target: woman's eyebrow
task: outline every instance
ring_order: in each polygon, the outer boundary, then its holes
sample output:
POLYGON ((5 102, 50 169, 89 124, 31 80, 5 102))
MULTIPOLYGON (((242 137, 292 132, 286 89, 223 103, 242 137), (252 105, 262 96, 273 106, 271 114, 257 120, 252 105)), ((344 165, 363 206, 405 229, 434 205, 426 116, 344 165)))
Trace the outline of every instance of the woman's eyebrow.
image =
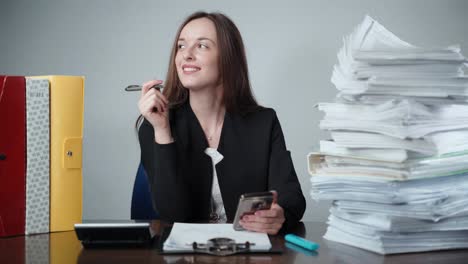
MULTIPOLYGON (((199 37, 201 38, 197 38, 197 40, 207 40, 215 44, 215 40, 214 42, 212 39, 205 37, 199 37)), ((178 41, 185 41, 185 38, 179 38, 178 41)))

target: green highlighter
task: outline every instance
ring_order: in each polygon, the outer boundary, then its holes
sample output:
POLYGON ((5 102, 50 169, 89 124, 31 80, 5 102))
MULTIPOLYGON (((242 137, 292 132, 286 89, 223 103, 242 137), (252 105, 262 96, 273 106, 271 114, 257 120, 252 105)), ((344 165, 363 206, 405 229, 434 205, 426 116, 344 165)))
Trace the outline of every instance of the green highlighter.
POLYGON ((309 250, 316 250, 319 248, 319 244, 316 243, 305 239, 300 237, 293 234, 288 234, 285 236, 285 240, 291 243, 302 247, 309 250))

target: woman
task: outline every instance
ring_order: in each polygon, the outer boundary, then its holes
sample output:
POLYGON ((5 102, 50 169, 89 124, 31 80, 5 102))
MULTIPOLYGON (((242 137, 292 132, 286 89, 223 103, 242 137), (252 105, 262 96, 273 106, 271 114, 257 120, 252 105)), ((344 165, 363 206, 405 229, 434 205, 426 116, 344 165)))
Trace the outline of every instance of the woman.
POLYGON ((164 91, 150 88, 163 82, 155 79, 144 84, 138 106, 144 120, 139 128, 139 135, 143 165, 146 170, 155 207, 163 220, 185 222, 224 222, 233 220, 240 194, 272 190, 277 191, 277 202, 268 210, 259 211, 254 215, 244 217, 240 223, 246 230, 274 234, 297 223, 302 218, 305 208, 305 201, 289 153, 286 149, 283 133, 274 110, 259 106, 253 96, 251 90, 245 53, 241 36, 233 22, 223 14, 198 12, 188 17, 178 30, 172 50, 164 91))

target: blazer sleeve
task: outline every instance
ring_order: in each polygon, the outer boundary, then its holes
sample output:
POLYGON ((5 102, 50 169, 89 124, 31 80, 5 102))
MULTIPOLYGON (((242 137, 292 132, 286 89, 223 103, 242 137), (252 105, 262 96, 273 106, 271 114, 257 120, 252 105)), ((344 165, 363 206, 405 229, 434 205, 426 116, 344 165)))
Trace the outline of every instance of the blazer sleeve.
POLYGON ((147 174, 152 197, 153 205, 160 216, 162 220, 173 222, 185 222, 189 217, 190 207, 191 207, 187 189, 187 184, 184 179, 180 166, 178 166, 179 160, 177 151, 176 142, 165 144, 159 144, 154 141, 154 130, 152 125, 145 119, 139 130, 139 139, 141 151, 141 160, 147 174))
POLYGON ((278 194, 278 204, 283 208, 286 221, 283 225, 282 230, 287 230, 293 227, 302 219, 306 206, 306 202, 304 197, 295 171, 290 152, 286 148, 284 136, 278 119, 275 112, 272 125, 271 136, 271 148, 269 166, 269 186, 270 190, 276 190, 278 194))

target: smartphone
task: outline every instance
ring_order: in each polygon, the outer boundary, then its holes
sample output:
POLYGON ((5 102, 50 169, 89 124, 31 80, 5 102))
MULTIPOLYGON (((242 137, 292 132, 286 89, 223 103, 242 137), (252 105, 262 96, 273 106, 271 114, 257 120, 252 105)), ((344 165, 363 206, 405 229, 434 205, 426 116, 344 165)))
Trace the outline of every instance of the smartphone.
POLYGON ((243 216, 248 215, 253 215, 256 211, 261 210, 266 210, 270 209, 274 199, 274 195, 273 192, 256 192, 254 193, 248 193, 241 195, 238 205, 235 217, 233 222, 233 226, 234 230, 238 230, 239 231, 244 229, 239 223, 243 216))

